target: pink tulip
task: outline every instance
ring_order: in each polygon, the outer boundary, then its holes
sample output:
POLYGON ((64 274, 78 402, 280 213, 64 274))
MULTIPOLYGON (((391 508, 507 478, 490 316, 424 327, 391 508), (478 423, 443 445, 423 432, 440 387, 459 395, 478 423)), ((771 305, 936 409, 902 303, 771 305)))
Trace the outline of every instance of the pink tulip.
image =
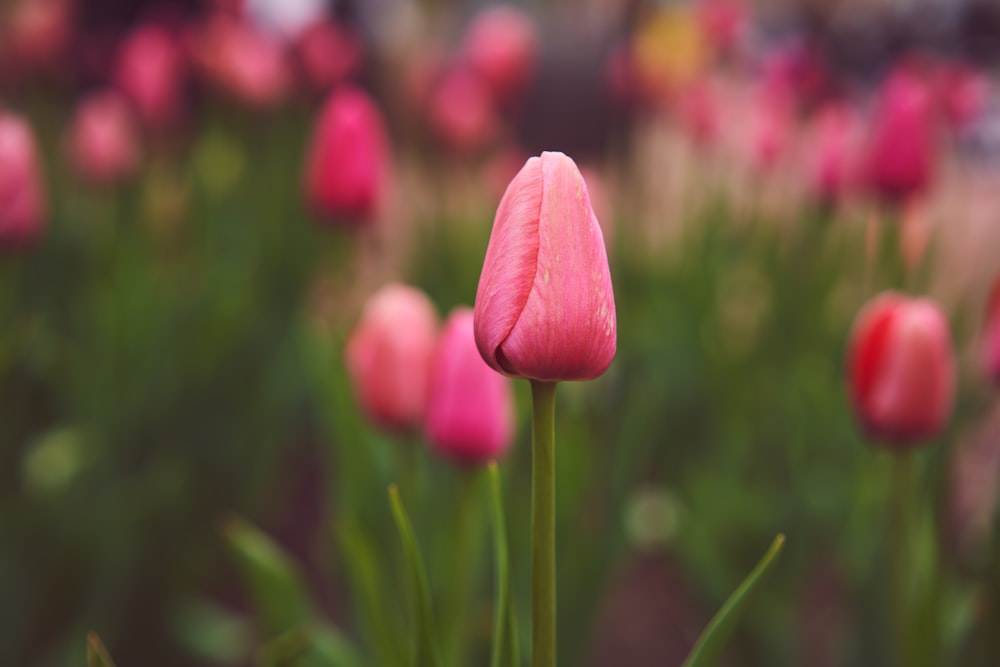
POLYGON ((287 55, 281 43, 271 36, 257 29, 247 22, 218 13, 206 22, 194 37, 192 44, 194 58, 207 78, 224 92, 239 101, 253 108, 265 110, 273 108, 284 101, 291 85, 291 72, 287 55))
POLYGON ((478 13, 469 27, 463 41, 462 52, 464 61, 488 83, 497 101, 501 103, 511 102, 526 86, 534 74, 538 49, 538 34, 534 23, 530 17, 521 10, 511 5, 498 4, 487 8, 478 13))
POLYGON ((116 85, 129 97, 145 125, 155 129, 164 129, 177 123, 181 116, 186 73, 184 56, 175 36, 165 28, 154 24, 137 26, 125 39, 118 52, 114 76, 116 85))
POLYGON ((366 93, 352 86, 344 86, 331 93, 322 109, 312 136, 306 167, 306 198, 317 214, 327 221, 344 221, 358 226, 376 218, 382 200, 388 170, 389 154, 387 134, 382 116, 375 103, 366 93))
POLYGON ((294 47, 299 66, 312 90, 325 93, 335 85, 355 74, 360 68, 363 54, 361 41, 357 35, 347 29, 327 20, 320 20, 310 25, 300 32, 295 41, 294 47))
POLYGON ((113 90, 90 95, 81 102, 76 111, 70 130, 68 150, 73 165, 80 175, 92 184, 105 186, 113 185, 126 179, 134 173, 139 163, 139 150, 137 133, 132 111, 126 100, 113 90))
POLYGON ((18 249, 30 244, 38 238, 43 229, 47 212, 35 140, 31 129, 27 122, 15 115, 0 111, 0 249, 9 250, 18 249))
POLYGON ((463 464, 480 465, 502 457, 509 448, 513 434, 513 399, 510 381, 486 365, 479 353, 475 341, 472 308, 455 308, 446 322, 437 347, 432 368, 426 420, 426 433, 433 448, 446 457, 463 464))
POLYGON ((987 306, 983 344, 984 359, 988 373, 995 383, 1000 384, 1000 278, 998 278, 992 290, 987 306))
POLYGON ((928 88, 916 75, 900 69, 887 79, 882 87, 870 137, 866 164, 868 184, 876 194, 894 201, 906 200, 927 190, 932 180, 936 161, 935 146, 935 132, 932 101, 928 88))
POLYGON ((591 379, 602 374, 612 362, 616 348, 616 319, 614 298, 603 235, 589 199, 587 187, 574 161, 560 152, 549 152, 530 158, 508 187, 498 207, 478 287, 475 306, 475 338, 481 354, 491 368, 511 376, 546 381, 591 379))
POLYGON ((495 139, 499 131, 499 121, 489 88, 479 76, 462 68, 457 68, 446 72, 438 82, 429 99, 428 120, 435 134, 451 149, 460 153, 471 153, 484 148, 495 139))
POLYGON ((719 135, 720 119, 719 102, 710 80, 706 79, 692 83, 677 95, 675 111, 679 123, 695 143, 703 147, 711 146, 719 135))
POLYGON ((400 284, 390 284, 377 291, 366 304, 360 321, 348 340, 345 353, 347 368, 361 407, 374 423, 386 429, 403 430, 420 427, 424 423, 431 363, 437 336, 437 314, 429 298, 420 290, 400 284))
POLYGON ((697 7, 699 18, 703 30, 717 51, 724 52, 731 50, 738 42, 747 24, 747 13, 743 0, 699 0, 697 7))
POLYGON ((7 6, 5 29, 0 37, 0 68, 12 67, 17 75, 41 70, 51 71, 60 65, 72 40, 74 27, 72 3, 68 0, 17 0, 7 6))
POLYGON ((855 166, 859 149, 859 122, 855 114, 849 107, 838 104, 831 104, 820 110, 815 120, 815 133, 814 142, 807 147, 808 157, 811 161, 808 176, 812 190, 820 201, 830 203, 839 201, 856 182, 855 166))
POLYGON ((857 316, 851 334, 848 355, 849 388, 855 411, 867 434, 890 445, 905 448, 935 435, 943 428, 951 413, 955 389, 955 357, 947 320, 934 301, 924 298, 911 298, 895 292, 884 292, 868 303, 857 316))
POLYGON ((982 116, 988 105, 991 92, 991 82, 989 77, 981 71, 969 65, 954 64, 943 66, 937 75, 936 96, 940 101, 945 118, 953 128, 961 129, 982 116))

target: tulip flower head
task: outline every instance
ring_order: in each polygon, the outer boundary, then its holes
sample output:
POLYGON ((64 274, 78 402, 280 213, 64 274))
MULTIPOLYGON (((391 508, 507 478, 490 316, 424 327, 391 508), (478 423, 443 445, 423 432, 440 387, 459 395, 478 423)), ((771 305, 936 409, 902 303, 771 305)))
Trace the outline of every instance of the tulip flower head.
POLYGON ((603 235, 592 207, 585 182, 573 160, 559 152, 547 152, 529 160, 511 182, 499 204, 478 287, 475 305, 475 338, 482 357, 492 368, 509 376, 549 382, 592 379, 602 374, 610 365, 616 350, 616 319, 614 298, 603 235))
POLYGON ((383 196, 389 157, 387 134, 382 116, 375 103, 366 93, 352 86, 344 86, 331 93, 321 112, 312 136, 306 168, 306 197, 313 210, 326 221, 344 221, 356 225, 361 225, 374 219, 377 215, 383 196))
POLYGON ((474 19, 468 29, 463 42, 462 53, 465 62, 487 82, 498 102, 508 102, 523 90, 533 75, 537 60, 538 42, 537 30, 531 18, 521 10, 511 5, 498 4, 482 10, 474 19))
POLYGON ((984 361, 989 375, 996 384, 1000 385, 1000 278, 998 278, 991 293, 987 308, 983 344, 984 361))
POLYGON ((112 185, 125 179, 134 173, 139 163, 139 150, 136 126, 132 111, 126 100, 113 90, 94 94, 81 101, 74 117, 69 136, 69 152, 73 165, 83 178, 96 185, 112 185))
POLYGON ((429 99, 428 120, 436 135, 450 148, 460 153, 472 153, 487 146, 499 133, 499 121, 489 88, 479 76, 462 68, 457 68, 445 73, 438 82, 429 99))
POLYGON ((43 228, 46 214, 46 206, 35 140, 30 126, 20 117, 0 111, 0 250, 18 249, 30 244, 39 236, 43 228))
POLYGON ((896 448, 905 449, 935 435, 943 428, 951 413, 955 389, 955 362, 953 346, 946 318, 934 302, 925 298, 911 298, 895 292, 885 292, 868 303, 857 316, 851 335, 848 354, 849 388, 854 409, 864 429, 871 437, 896 448))
POLYGON ((177 39, 168 29, 154 24, 139 26, 127 36, 119 50, 115 70, 115 83, 131 100, 144 124, 155 129, 164 129, 176 123, 181 117, 186 73, 185 59, 177 39))
POLYGON ((510 446, 513 434, 513 399, 510 381, 485 364, 478 351, 474 336, 473 311, 468 308, 456 308, 448 318, 438 343, 432 367, 426 422, 426 432, 432 447, 441 454, 457 462, 469 465, 480 465, 502 457, 510 446))
POLYGON ((390 430, 406 430, 420 427, 424 422, 430 367, 437 336, 437 314, 429 298, 418 289, 400 284, 390 284, 380 289, 366 303, 360 322, 349 338, 345 352, 347 368, 359 402, 367 415, 375 424, 390 430))

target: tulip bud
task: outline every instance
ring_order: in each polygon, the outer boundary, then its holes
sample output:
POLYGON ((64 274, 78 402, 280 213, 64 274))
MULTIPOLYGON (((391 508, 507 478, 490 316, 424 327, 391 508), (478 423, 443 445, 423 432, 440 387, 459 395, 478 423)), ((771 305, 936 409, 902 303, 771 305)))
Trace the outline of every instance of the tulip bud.
POLYGON ((498 207, 478 287, 475 305, 475 338, 481 354, 491 368, 511 376, 544 381, 592 379, 602 374, 612 362, 616 348, 616 319, 614 298, 603 235, 589 199, 587 187, 574 161, 560 152, 549 152, 530 158, 508 187, 498 207))
POLYGON ((894 201, 900 201, 922 193, 930 186, 934 171, 935 155, 933 106, 929 91, 922 81, 913 74, 901 71, 893 75, 883 84, 870 138, 866 165, 868 184, 876 194, 894 201))
POLYGON ((507 102, 523 90, 533 75, 537 59, 538 37, 534 23, 524 12, 512 6, 500 4, 484 9, 475 17, 466 34, 462 49, 464 61, 488 83, 497 101, 507 102))
POLYGON ((38 237, 43 229, 46 213, 46 207, 35 141, 31 128, 22 118, 0 111, 0 249, 16 249, 28 245, 38 237))
POLYGON ((355 87, 343 87, 331 93, 322 110, 312 136, 306 168, 306 198, 316 213, 326 220, 345 220, 354 224, 362 224, 375 218, 382 200, 388 161, 388 143, 383 118, 373 100, 365 93, 355 87))
POLYGON ((323 94, 328 91, 336 84, 355 74, 360 68, 363 56, 363 46, 359 37, 348 29, 328 20, 318 20, 305 28, 296 36, 294 44, 295 53, 303 74, 312 89, 323 94))
POLYGON ((364 411, 377 425, 394 430, 405 430, 423 425, 426 406, 430 366, 437 335, 437 313, 427 295, 415 288, 399 284, 391 284, 382 288, 371 297, 365 306, 360 322, 349 338, 345 351, 346 363, 357 397, 364 411))
POLYGON ((450 148, 461 153, 470 153, 483 148, 498 135, 499 123, 491 93, 485 83, 475 74, 460 68, 446 72, 437 84, 429 100, 428 117, 430 125, 438 137, 450 148))
POLYGON ((984 329, 983 348, 984 360, 988 375, 1000 386, 1000 277, 994 285, 988 302, 984 329))
POLYGON ((841 200, 855 182, 856 151, 858 150, 858 123, 853 112, 848 107, 834 104, 824 108, 818 113, 815 123, 815 137, 808 149, 808 154, 811 160, 808 176, 813 193, 821 201, 829 204, 841 200))
POLYGON ((935 303, 927 298, 910 298, 895 292, 885 292, 868 303, 857 316, 851 333, 848 355, 849 390, 856 415, 868 435, 899 448, 907 448, 935 435, 943 428, 951 413, 955 389, 955 357, 947 320, 935 303))
POLYGON ((155 129, 164 129, 179 121, 182 109, 185 68, 184 58, 176 38, 165 28, 150 23, 134 29, 126 38, 119 49, 115 69, 115 83, 131 100, 144 124, 155 129))
POLYGON ((503 457, 510 444, 513 433, 513 400, 510 381, 487 366, 479 354, 474 337, 473 310, 468 308, 456 308, 448 318, 437 346, 432 367, 426 424, 426 433, 433 448, 443 455, 460 463, 478 465, 503 457))
POLYGON ((70 129, 68 148, 73 165, 82 177, 96 185, 112 185, 130 177, 137 168, 139 160, 138 139, 131 109, 123 98, 117 92, 108 91, 94 94, 83 100, 78 107, 70 129))

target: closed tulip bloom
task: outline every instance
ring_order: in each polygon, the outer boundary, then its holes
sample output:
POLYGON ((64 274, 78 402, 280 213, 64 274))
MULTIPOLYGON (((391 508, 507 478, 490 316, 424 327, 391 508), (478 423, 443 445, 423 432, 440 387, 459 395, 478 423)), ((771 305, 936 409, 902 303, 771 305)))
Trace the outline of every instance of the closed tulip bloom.
POLYGON ((459 463, 470 465, 480 465, 504 456, 511 442, 513 433, 513 400, 510 380, 495 371, 485 364, 477 349, 474 336, 473 311, 468 308, 456 308, 448 318, 438 343, 432 367, 426 422, 426 434, 433 448, 443 455, 459 463))
POLYGON ((77 109, 71 125, 68 148, 73 165, 79 174, 90 183, 103 186, 112 185, 126 179, 134 173, 139 163, 139 150, 137 132, 131 108, 117 92, 107 91, 94 94, 84 99, 77 109))
POLYGON ((868 435, 893 447, 907 448, 934 436, 943 428, 951 413, 955 389, 955 363, 953 346, 946 318, 934 302, 925 298, 911 298, 895 292, 885 292, 869 302, 858 315, 851 334, 848 356, 849 387, 854 409, 868 435))
POLYGON ((499 4, 482 10, 474 19, 467 31, 462 48, 463 60, 487 82, 498 101, 508 102, 525 88, 534 74, 537 59, 538 43, 537 31, 531 18, 521 10, 513 6, 499 4))
POLYGON ((311 141, 306 167, 306 197, 313 210, 325 220, 346 222, 357 225, 370 221, 376 217, 382 200, 388 165, 388 142, 383 118, 375 103, 366 93, 352 86, 346 86, 336 90, 330 95, 320 113, 311 141))
POLYGON ((430 366, 436 342, 438 321, 435 309, 428 297, 418 289, 400 284, 390 284, 377 291, 366 304, 360 321, 348 340, 345 352, 347 368, 358 400, 368 417, 377 425, 390 430, 405 430, 419 427, 423 424, 427 399, 430 366))
POLYGON ((460 67, 445 73, 436 86, 429 100, 428 119, 436 135, 450 148, 460 153, 472 153, 485 147, 497 137, 500 128, 499 121, 491 93, 483 80, 477 75, 460 67))
POLYGON ((892 75, 883 85, 870 136, 866 167, 868 183, 873 192, 884 198, 895 201, 906 200, 927 190, 933 178, 936 159, 934 109, 928 87, 916 76, 903 70, 892 75))
POLYGON ((46 207, 36 145, 33 133, 27 122, 17 116, 0 111, 0 249, 7 250, 20 248, 36 240, 43 230, 46 214, 46 207))
POLYGON ((984 359, 987 371, 994 382, 1000 385, 1000 279, 999 277, 993 288, 987 308, 983 344, 984 359))
POLYGON ((129 97, 143 123, 148 127, 160 130, 174 125, 181 118, 186 72, 185 59, 177 39, 167 28, 152 24, 138 26, 126 37, 118 52, 114 77, 117 87, 129 97))
POLYGON ((807 149, 812 160, 808 174, 813 192, 822 202, 831 203, 841 200, 855 182, 856 155, 859 145, 858 122, 853 111, 848 107, 838 104, 832 104, 819 111, 815 123, 815 133, 814 142, 807 149))
POLYGON ((511 376, 543 381, 582 380, 599 377, 612 362, 616 348, 616 317, 613 291, 602 232, 592 207, 585 182, 573 160, 560 152, 549 152, 530 158, 508 187, 498 207, 478 287, 475 305, 475 338, 482 357, 494 369, 511 376))
POLYGON ((363 46, 361 40, 354 32, 331 21, 323 19, 315 22, 304 28, 295 38, 294 47, 298 62, 303 75, 313 90, 325 93, 338 83, 357 73, 361 66, 363 58, 363 46))

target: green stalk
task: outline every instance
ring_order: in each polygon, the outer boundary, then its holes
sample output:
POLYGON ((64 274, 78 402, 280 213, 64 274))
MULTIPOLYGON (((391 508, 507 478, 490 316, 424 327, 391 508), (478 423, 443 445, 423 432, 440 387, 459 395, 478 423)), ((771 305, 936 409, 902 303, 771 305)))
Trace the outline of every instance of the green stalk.
POLYGON ((909 664, 907 645, 908 630, 910 625, 909 602, 909 586, 912 567, 909 551, 911 538, 910 517, 913 510, 912 504, 915 460, 911 452, 893 453, 892 458, 888 536, 889 542, 889 604, 893 655, 893 664, 902 667, 909 664))
POLYGON ((444 664, 462 667, 466 664, 464 657, 467 648, 465 619, 480 571, 477 566, 481 557, 482 526, 482 505, 479 501, 480 469, 463 469, 459 472, 458 489, 456 496, 454 522, 450 537, 454 547, 450 572, 448 579, 442 614, 446 634, 444 664))
POLYGON ((490 502, 494 535, 494 557, 496 573, 494 632, 490 667, 520 667, 516 623, 510 589, 510 569, 507 538, 500 477, 496 462, 494 462, 489 464, 490 492, 490 502))
POLYGON ((532 476, 532 661, 532 667, 556 667, 556 555, 555 532, 555 462, 554 405, 556 383, 531 381, 533 409, 532 476))

